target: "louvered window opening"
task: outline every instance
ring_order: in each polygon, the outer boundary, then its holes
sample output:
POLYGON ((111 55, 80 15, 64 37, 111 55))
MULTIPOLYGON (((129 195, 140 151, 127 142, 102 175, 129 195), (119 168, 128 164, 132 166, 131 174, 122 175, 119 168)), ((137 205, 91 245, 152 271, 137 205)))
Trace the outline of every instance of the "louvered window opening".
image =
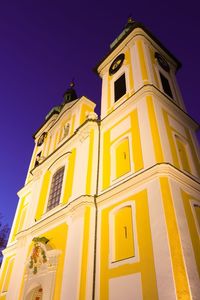
POLYGON ((62 189, 62 185, 64 173, 64 167, 60 169, 53 175, 53 176, 51 185, 49 198, 48 202, 47 211, 51 210, 52 209, 57 206, 60 202, 60 198, 62 189))

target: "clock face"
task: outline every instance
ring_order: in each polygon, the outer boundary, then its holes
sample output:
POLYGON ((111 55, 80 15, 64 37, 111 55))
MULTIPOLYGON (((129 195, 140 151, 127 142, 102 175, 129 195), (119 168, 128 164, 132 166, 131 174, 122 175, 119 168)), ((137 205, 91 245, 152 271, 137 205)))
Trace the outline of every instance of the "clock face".
POLYGON ((164 57, 162 56, 157 52, 155 54, 155 58, 157 58, 159 64, 165 71, 169 72, 170 68, 168 63, 164 57))
POLYGON ((45 131, 39 138, 37 144, 37 146, 41 146, 43 144, 44 140, 47 135, 47 134, 45 131))
POLYGON ((109 70, 109 74, 112 75, 118 71, 122 65, 125 58, 125 56, 123 53, 118 56, 117 57, 112 63, 109 70))

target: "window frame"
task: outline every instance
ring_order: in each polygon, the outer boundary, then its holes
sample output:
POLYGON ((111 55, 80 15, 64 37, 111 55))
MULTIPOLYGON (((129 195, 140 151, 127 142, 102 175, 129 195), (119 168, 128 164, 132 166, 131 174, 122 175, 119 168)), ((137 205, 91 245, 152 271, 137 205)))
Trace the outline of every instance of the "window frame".
POLYGON ((110 84, 110 88, 111 106, 117 107, 121 102, 126 97, 130 90, 129 75, 129 69, 127 65, 125 65, 125 60, 123 64, 121 67, 116 73, 111 76, 110 84), (119 99, 115 101, 115 90, 114 85, 115 83, 124 73, 125 75, 126 93, 120 98, 119 99))
POLYGON ((170 68, 169 72, 165 71, 158 63, 156 60, 156 70, 159 86, 160 90, 168 97, 172 100, 172 101, 177 102, 177 99, 174 86, 173 87, 173 82, 171 76, 171 70, 170 68), (160 73, 167 79, 171 90, 172 96, 171 98, 164 90, 163 85, 161 79, 160 73))
MULTIPOLYGON (((59 206, 61 199, 63 189, 63 185, 65 172, 65 166, 60 166, 52 175, 51 177, 51 181, 49 185, 49 189, 47 199, 46 212, 48 212, 55 208, 55 207, 59 206), (61 186, 60 190, 59 203, 51 208, 49 209, 48 209, 51 193, 52 189, 53 181, 55 177, 61 170, 63 170, 62 173, 63 173, 62 178, 61 186)), ((54 183, 55 185, 55 182, 54 183)), ((56 191, 57 193, 57 190, 56 191)))

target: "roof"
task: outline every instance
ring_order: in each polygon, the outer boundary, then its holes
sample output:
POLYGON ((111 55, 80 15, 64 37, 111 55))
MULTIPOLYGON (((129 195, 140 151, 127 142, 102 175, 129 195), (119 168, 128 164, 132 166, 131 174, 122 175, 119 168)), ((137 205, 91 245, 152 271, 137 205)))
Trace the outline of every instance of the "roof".
POLYGON ((148 30, 143 24, 139 22, 134 21, 128 26, 126 26, 124 30, 122 32, 114 41, 111 45, 111 49, 110 50, 96 66, 94 69, 94 71, 98 74, 97 68, 98 70, 98 68, 105 59, 111 54, 128 35, 136 29, 139 28, 143 30, 146 33, 163 49, 177 64, 177 68, 178 70, 181 66, 181 63, 165 46, 148 30))

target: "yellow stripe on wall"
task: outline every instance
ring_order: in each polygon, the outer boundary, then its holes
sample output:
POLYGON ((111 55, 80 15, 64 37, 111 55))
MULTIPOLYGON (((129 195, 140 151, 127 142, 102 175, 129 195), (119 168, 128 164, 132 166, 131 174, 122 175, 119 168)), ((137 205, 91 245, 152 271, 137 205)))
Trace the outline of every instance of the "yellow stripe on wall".
POLYGON ((131 59, 130 50, 129 48, 126 52, 125 57, 126 57, 127 65, 129 69, 129 78, 130 86, 130 90, 133 90, 134 88, 134 80, 133 75, 132 64, 131 59))
POLYGON ((74 132, 75 120, 75 115, 73 115, 72 117, 72 121, 71 124, 72 122, 70 133, 71 136, 74 132))
POLYGON ((103 189, 106 189, 110 184, 110 150, 110 131, 106 131, 104 134, 103 143, 103 168, 102 183, 103 189))
POLYGON ((158 126, 155 113, 153 100, 151 96, 147 96, 146 101, 147 101, 147 105, 149 118, 151 131, 153 142, 155 157, 157 163, 163 162, 164 160, 160 137, 158 129, 158 126))
POLYGON ((54 136, 54 141, 53 152, 55 150, 58 142, 59 132, 58 130, 54 136))
POLYGON ((80 116, 80 125, 84 123, 87 118, 86 113, 87 111, 88 113, 94 110, 91 108, 92 107, 86 104, 82 104, 82 108, 80 116))
POLYGON ((90 211, 91 211, 90 207, 86 207, 85 209, 84 218, 84 228, 83 232, 84 232, 83 240, 82 255, 81 274, 80 282, 79 299, 82 300, 86 299, 87 300, 86 295, 87 281, 87 277, 88 259, 88 248, 89 240, 90 222, 90 211))
POLYGON ((22 213, 24 206, 24 204, 26 197, 25 195, 24 197, 20 199, 19 212, 18 210, 17 218, 15 223, 14 228, 11 239, 11 242, 15 240, 16 235, 18 232, 18 230, 21 218, 22 213))
POLYGON ((92 176, 93 157, 94 141, 94 129, 91 129, 90 134, 90 142, 89 146, 88 161, 87 175, 86 184, 86 193, 87 195, 91 194, 91 190, 92 176))
MULTIPOLYGON (((5 261, 2 266, 3 269, 2 270, 0 281, 0 295, 3 292, 7 292, 9 287, 10 279, 12 274, 14 263, 14 259, 15 259, 14 255, 11 256, 6 258, 5 261)), ((1 296, 0 298, 1 300, 1 296)))
POLYGON ((165 111, 163 111, 163 115, 166 128, 167 136, 168 136, 168 140, 169 142, 172 155, 173 164, 178 168, 180 168, 180 167, 177 154, 176 148, 173 137, 168 118, 168 113, 165 111))
POLYGON ((167 228, 169 242, 169 246, 171 254, 172 265, 174 277, 176 291, 177 295, 177 299, 182 300, 187 300, 191 299, 190 295, 189 286, 187 278, 182 251, 181 248, 181 243, 179 235, 175 212, 169 183, 168 178, 164 177, 160 177, 160 183, 163 202, 165 216, 167 228))
POLYGON ((148 75, 146 66, 144 53, 142 40, 137 40, 136 43, 138 51, 140 64, 142 76, 143 81, 148 81, 148 75))
POLYGON ((154 53, 155 53, 153 49, 151 48, 149 48, 151 61, 152 65, 153 72, 155 81, 156 83, 156 85, 159 89, 160 85, 159 87, 158 77, 157 74, 155 70, 155 58, 154 53))
POLYGON ((199 236, 192 211, 190 201, 193 200, 199 201, 199 206, 200 204, 200 203, 199 199, 195 199, 193 196, 188 194, 182 190, 181 189, 181 193, 183 201, 185 212, 187 219, 190 235, 194 252, 194 254, 196 262, 199 275, 200 278, 200 241, 199 236))
POLYGON ((142 149, 141 145, 140 132, 139 127, 137 110, 134 110, 130 115, 131 121, 131 125, 132 141, 132 145, 134 162, 135 170, 136 172, 140 170, 144 167, 143 160, 142 149))
POLYGON ((35 217, 36 220, 39 220, 41 217, 44 211, 45 204, 47 199, 47 194, 49 186, 49 184, 51 173, 49 170, 47 170, 44 176, 40 193, 40 197, 39 198, 37 209, 35 217))
POLYGON ((200 177, 200 165, 195 149, 194 144, 193 144, 191 136, 189 131, 188 128, 185 128, 185 130, 187 137, 190 147, 192 156, 196 169, 197 172, 200 177))
POLYGON ((61 202, 65 204, 66 203, 67 203, 72 193, 73 181, 74 176, 75 162, 76 155, 76 151, 75 147, 72 151, 72 152, 69 157, 68 167, 67 171, 66 180, 64 184, 64 189, 63 200, 61 202))
MULTIPOLYGON (((108 75, 106 79, 104 78, 102 79, 107 81, 107 87, 106 85, 107 91, 107 112, 111 113, 109 112, 113 111, 111 109, 111 87, 112 89, 111 82, 111 77, 108 73, 108 75)), ((104 88, 104 85, 103 86, 104 88)))

